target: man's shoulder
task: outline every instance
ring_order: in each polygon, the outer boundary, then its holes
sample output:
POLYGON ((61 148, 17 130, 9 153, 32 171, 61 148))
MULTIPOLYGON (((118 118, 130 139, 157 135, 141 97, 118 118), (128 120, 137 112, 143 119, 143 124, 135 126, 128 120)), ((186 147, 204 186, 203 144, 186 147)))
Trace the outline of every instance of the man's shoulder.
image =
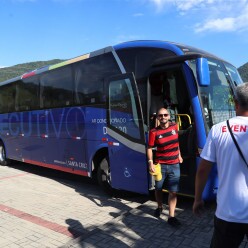
POLYGON ((153 133, 156 132, 162 128, 158 127, 160 126, 153 128, 149 131, 153 133))
POLYGON ((212 129, 216 129, 214 130, 221 128, 219 127, 226 126, 227 125, 227 121, 226 120, 221 122, 220 122, 212 126, 212 129))

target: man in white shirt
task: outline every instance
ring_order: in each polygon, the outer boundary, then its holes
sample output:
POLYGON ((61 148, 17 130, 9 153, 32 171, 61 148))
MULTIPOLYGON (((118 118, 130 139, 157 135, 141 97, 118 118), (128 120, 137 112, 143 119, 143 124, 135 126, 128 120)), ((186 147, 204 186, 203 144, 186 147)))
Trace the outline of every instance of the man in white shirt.
POLYGON ((248 163, 248 83, 244 83, 236 87, 235 92, 235 103, 236 117, 229 119, 231 129, 244 156, 245 162, 241 157, 228 130, 226 122, 222 122, 213 126, 209 133, 207 140, 201 155, 201 161, 197 171, 195 185, 195 198, 193 206, 193 213, 199 215, 203 206, 202 194, 210 172, 213 163, 217 163, 219 186, 217 196, 217 208, 214 221, 214 231, 210 247, 227 248, 239 247, 246 234, 248 239, 248 166, 245 164, 248 163))

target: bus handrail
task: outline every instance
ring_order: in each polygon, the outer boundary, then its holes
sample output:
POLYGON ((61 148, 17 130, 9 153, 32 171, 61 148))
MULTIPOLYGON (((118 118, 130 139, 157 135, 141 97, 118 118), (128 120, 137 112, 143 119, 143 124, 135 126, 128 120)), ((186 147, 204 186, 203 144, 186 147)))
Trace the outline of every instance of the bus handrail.
POLYGON ((190 126, 192 124, 191 117, 187 114, 175 114, 176 120, 176 121, 178 124, 179 130, 182 125, 181 117, 183 116, 188 118, 190 126))

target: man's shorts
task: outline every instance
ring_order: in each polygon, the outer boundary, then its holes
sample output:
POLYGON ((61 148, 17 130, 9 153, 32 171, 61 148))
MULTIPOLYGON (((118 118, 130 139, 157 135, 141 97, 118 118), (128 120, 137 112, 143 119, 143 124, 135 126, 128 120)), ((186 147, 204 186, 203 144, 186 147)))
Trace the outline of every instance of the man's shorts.
POLYGON ((179 190, 180 171, 180 165, 178 164, 174 164, 170 165, 166 164, 161 164, 161 168, 162 178, 160 181, 155 181, 155 188, 156 190, 160 190, 165 189, 171 192, 178 192, 179 190))

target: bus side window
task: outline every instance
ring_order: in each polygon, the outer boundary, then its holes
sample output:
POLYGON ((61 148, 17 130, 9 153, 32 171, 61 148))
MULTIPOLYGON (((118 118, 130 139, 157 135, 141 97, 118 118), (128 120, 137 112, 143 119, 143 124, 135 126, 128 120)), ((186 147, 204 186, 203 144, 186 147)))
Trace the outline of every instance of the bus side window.
POLYGON ((0 89, 0 113, 10 112, 14 112, 15 110, 15 105, 16 87, 16 83, 12 83, 10 84, 1 86, 0 89))
POLYGON ((32 77, 19 81, 18 80, 16 87, 16 110, 20 111, 24 111, 32 109, 38 109, 39 107, 39 88, 38 90, 39 84, 37 78, 38 77, 32 77))
POLYGON ((106 98, 104 87, 104 79, 116 74, 121 73, 117 65, 112 53, 108 53, 97 56, 81 61, 75 65, 75 104, 88 105, 105 104, 106 98))
POLYGON ((41 76, 41 106, 42 108, 46 108, 65 107, 73 104, 73 97, 74 81, 72 75, 72 68, 73 67, 69 66, 68 67, 64 67, 56 69, 47 73, 43 73, 45 74, 41 76))

